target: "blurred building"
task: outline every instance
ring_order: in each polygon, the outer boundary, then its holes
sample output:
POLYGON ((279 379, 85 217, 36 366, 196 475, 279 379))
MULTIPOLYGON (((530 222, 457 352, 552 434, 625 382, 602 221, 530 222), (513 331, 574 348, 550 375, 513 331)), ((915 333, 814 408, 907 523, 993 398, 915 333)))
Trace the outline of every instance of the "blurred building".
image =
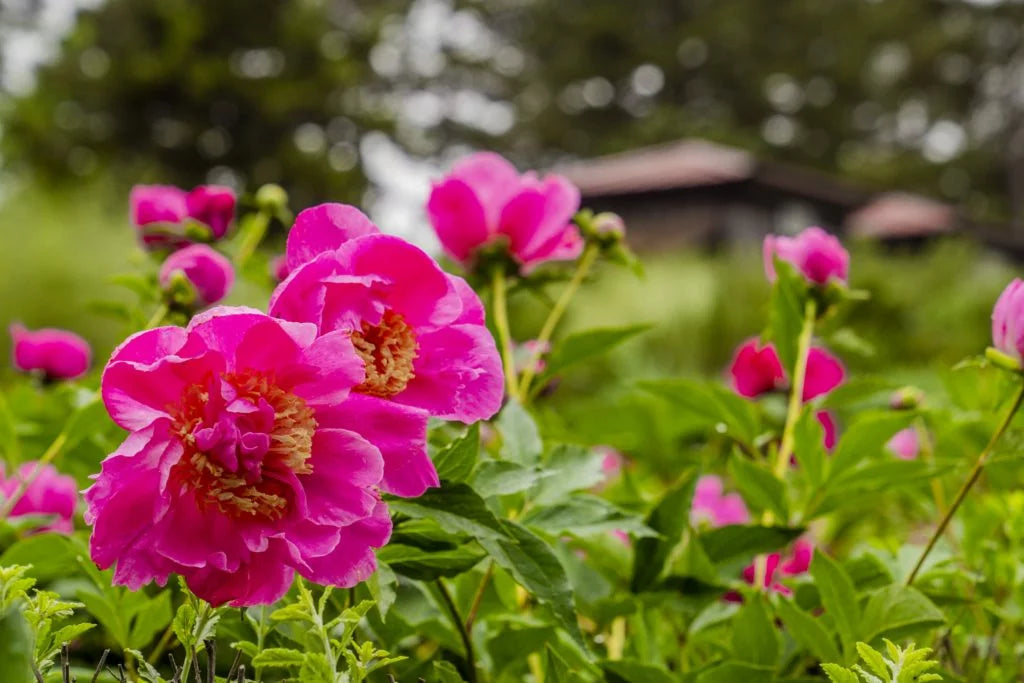
POLYGON ((898 192, 871 192, 817 171, 779 162, 759 160, 747 151, 701 140, 691 139, 578 162, 559 169, 580 187, 586 207, 620 213, 629 227, 631 243, 638 249, 659 249, 687 245, 712 245, 745 240, 759 241, 768 233, 792 233, 817 224, 839 234, 896 242, 914 242, 959 230, 969 230, 1000 247, 1018 250, 1017 241, 992 237, 1009 233, 994 228, 988 229, 971 223, 952 206, 924 196, 898 192))

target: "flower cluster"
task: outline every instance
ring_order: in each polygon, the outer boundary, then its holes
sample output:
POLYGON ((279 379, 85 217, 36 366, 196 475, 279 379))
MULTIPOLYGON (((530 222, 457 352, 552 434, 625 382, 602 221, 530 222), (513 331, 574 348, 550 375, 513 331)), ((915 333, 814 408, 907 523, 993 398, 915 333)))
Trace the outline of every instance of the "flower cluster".
MULTIPOLYGON (((331 203, 301 212, 287 241, 287 275, 270 298, 269 314, 240 307, 216 307, 194 316, 187 327, 162 327, 137 333, 115 350, 102 375, 102 399, 115 422, 130 433, 119 449, 107 458, 86 495, 86 521, 92 525, 91 554, 100 567, 115 565, 114 582, 136 588, 151 581, 163 584, 171 573, 180 574, 195 594, 215 604, 247 605, 273 602, 287 590, 296 572, 318 583, 350 587, 375 571, 374 553, 390 538, 391 522, 380 492, 413 497, 440 482, 426 450, 426 428, 431 416, 468 422, 491 417, 501 407, 503 379, 497 349, 485 326, 483 305, 463 280, 444 273, 426 253, 399 238, 383 234, 355 208, 331 203)), ((169 256, 160 275, 165 288, 182 279, 189 281, 199 306, 219 300, 230 282, 219 256, 205 245, 192 245, 169 256)))
POLYGON ((197 187, 190 191, 185 191, 173 186, 155 185, 140 185, 133 188, 130 197, 131 220, 136 227, 141 242, 146 249, 178 248, 196 241, 216 241, 225 237, 234 216, 236 197, 230 188, 209 185, 197 187))

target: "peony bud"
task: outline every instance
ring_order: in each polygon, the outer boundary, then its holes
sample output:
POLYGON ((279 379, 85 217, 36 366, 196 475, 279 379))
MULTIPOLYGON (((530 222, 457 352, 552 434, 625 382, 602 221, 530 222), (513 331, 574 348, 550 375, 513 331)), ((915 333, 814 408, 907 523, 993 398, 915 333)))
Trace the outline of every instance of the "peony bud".
POLYGON ((995 349, 1007 358, 1003 358, 991 353, 987 354, 991 360, 1010 369, 1020 370, 1020 361, 1024 355, 1024 281, 1015 278, 1004 290, 995 304, 992 315, 992 338, 995 349))
POLYGON ((16 368, 25 372, 41 372, 49 380, 72 379, 83 375, 89 367, 91 356, 91 350, 88 342, 78 335, 61 329, 41 329, 32 331, 17 323, 10 327, 13 344, 13 363, 16 368))
POLYGON ((794 237, 769 235, 765 238, 763 247, 764 265, 768 279, 774 281, 776 275, 773 261, 776 257, 792 265, 805 278, 810 282, 817 285, 824 285, 833 280, 846 285, 848 277, 849 255, 838 239, 818 227, 810 227, 794 237))
POLYGON ((207 245, 197 244, 182 249, 170 255, 162 265, 159 275, 160 284, 172 302, 183 308, 194 310, 216 303, 223 299, 232 287, 234 279, 234 270, 229 260, 207 245))

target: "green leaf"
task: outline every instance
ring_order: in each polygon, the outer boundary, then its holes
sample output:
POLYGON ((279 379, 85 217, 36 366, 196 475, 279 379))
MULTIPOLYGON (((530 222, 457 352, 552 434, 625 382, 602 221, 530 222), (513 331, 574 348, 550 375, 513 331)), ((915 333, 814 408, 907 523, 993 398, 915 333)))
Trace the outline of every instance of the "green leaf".
POLYGON ((850 578, 840 565, 816 548, 810 567, 810 572, 820 593, 822 604, 835 623, 846 654, 852 653, 854 644, 860 631, 861 616, 854 586, 850 578))
POLYGON ((778 657, 780 646, 778 634, 766 608, 763 596, 758 595, 747 599, 744 605, 735 616, 732 623, 732 637, 731 641, 733 656, 740 661, 761 665, 774 666, 778 657))
POLYGON ((530 496, 533 503, 542 505, 562 502, 572 492, 590 489, 604 481, 606 476, 603 467, 604 455, 592 450, 573 445, 560 444, 552 449, 545 465, 543 476, 530 496))
POLYGON ((429 489, 419 497, 414 499, 391 498, 388 505, 393 511, 402 513, 412 517, 433 519, 446 529, 467 533, 479 539, 501 537, 506 533, 500 522, 488 508, 482 497, 466 484, 455 484, 429 489))
POLYGON ((544 680, 553 683, 570 683, 575 680, 572 676, 570 668, 563 658, 548 644, 545 647, 545 665, 544 670, 545 676, 544 680))
POLYGON ((160 675, 159 671, 152 665, 147 660, 144 654, 137 649, 125 648, 124 651, 133 657, 140 670, 139 673, 147 683, 163 683, 164 679, 160 675))
POLYGON ((923 594, 915 588, 892 583, 871 594, 865 607, 860 630, 865 641, 870 643, 885 637, 891 638, 900 637, 911 631, 941 626, 946 621, 942 612, 923 594))
POLYGON ((776 602, 775 613, 782 622, 789 633, 798 644, 820 661, 836 661, 842 658, 832 636, 827 632, 820 621, 798 608, 791 600, 781 599, 776 602))
POLYGON ((856 649, 861 658, 867 665, 869 669, 884 680, 888 680, 891 673, 882 654, 876 651, 863 642, 857 642, 856 649))
POLYGON ((463 683, 463 679, 459 674, 454 665, 446 661, 434 661, 433 666, 437 683, 463 683))
POLYGON ((677 484, 667 491, 645 520, 646 526, 661 535, 657 537, 639 539, 635 545, 634 562, 630 589, 634 592, 641 592, 653 586, 662 572, 673 548, 681 541, 683 531, 688 527, 690 508, 697 471, 688 468, 683 474, 677 484))
POLYGON ((105 406, 98 396, 78 408, 69 418, 62 431, 66 440, 62 450, 66 451, 73 448, 82 440, 96 432, 103 430, 112 423, 105 406))
POLYGON ((537 426, 534 420, 521 404, 514 400, 510 400, 502 410, 496 422, 497 427, 502 437, 500 452, 502 459, 522 465, 532 465, 537 463, 543 450, 543 446, 537 426))
POLYGON ((691 415, 698 420, 710 431, 725 434, 746 444, 752 444, 760 432, 756 408, 753 403, 716 384, 685 379, 674 378, 640 382, 639 386, 645 390, 658 396, 669 402, 672 406, 691 415))
POLYGON ((11 463, 18 462, 20 451, 15 418, 4 395, 0 391, 0 455, 4 461, 11 463))
POLYGON ((665 670, 639 661, 626 659, 615 661, 601 661, 601 666, 606 675, 606 680, 612 683, 673 683, 676 679, 665 670))
POLYGON ((305 660, 305 653, 286 648, 274 647, 276 648, 266 648, 259 652, 252 660, 253 667, 261 668, 280 668, 301 667, 305 660))
POLYGON ((547 358, 544 376, 550 377, 571 366, 602 354, 629 339, 649 329, 651 324, 636 324, 623 327, 597 328, 571 334, 557 344, 547 358))
POLYGON ((461 482, 467 480, 476 464, 480 448, 480 423, 473 423, 463 435, 454 440, 435 457, 434 464, 440 479, 453 482, 461 482))
POLYGON ((547 473, 536 467, 527 467, 513 462, 489 460, 481 463, 477 468, 472 481, 473 488, 483 497, 506 495, 520 492, 534 487, 547 473))
POLYGON ((479 541, 500 566, 509 571, 516 580, 539 600, 550 606, 558 622, 578 644, 583 645, 583 639, 577 623, 573 596, 565 570, 552 550, 544 541, 522 526, 510 521, 505 521, 508 537, 480 537, 479 541))
POLYGON ((829 486, 835 486, 851 475, 858 464, 864 459, 876 456, 882 451, 885 445, 894 434, 909 425, 916 415, 914 411, 895 411, 867 413, 848 426, 839 440, 830 461, 829 473, 826 478, 829 486))
POLYGON ((332 664, 323 653, 315 652, 306 652, 300 669, 298 679, 304 683, 335 683, 335 673, 332 664))
POLYGON ((736 662, 727 662, 700 673, 696 679, 696 683, 768 683, 774 679, 772 667, 736 662))
POLYGON ((821 666, 833 683, 862 683, 861 679, 854 671, 833 663, 825 663, 821 666))
POLYGON ((67 575, 69 566, 74 566, 77 554, 65 535, 55 533, 40 533, 20 539, 8 548, 0 557, 0 565, 6 566, 15 565, 32 565, 32 575, 40 581, 45 581, 67 575))
POLYGON ((0 618, 0 680, 15 683, 34 681, 32 670, 33 635, 21 610, 15 607, 7 610, 0 618))
POLYGON ((824 447, 824 429, 812 410, 804 409, 795 427, 794 434, 794 447, 793 452, 801 470, 812 490, 818 489, 824 481, 826 469, 828 464, 824 447))
POLYGON ((149 599, 143 604, 135 615, 128 638, 129 646, 140 649, 148 645, 155 635, 165 629, 172 617, 171 594, 166 591, 161 591, 154 597, 149 599))
POLYGON ((521 519, 522 523, 551 535, 571 534, 584 536, 616 530, 620 530, 638 536, 658 536, 656 532, 645 526, 640 518, 622 510, 606 500, 592 496, 577 495, 560 504, 547 507, 534 507, 521 519))
POLYGON ((486 556, 485 552, 474 546, 466 545, 450 550, 427 550, 395 543, 389 543, 377 552, 378 560, 390 566, 395 572, 414 579, 429 581, 442 577, 450 577, 458 575, 473 568, 478 562, 486 556))
POLYGON ((760 553, 773 551, 784 547, 804 532, 802 527, 765 526, 751 525, 728 525, 703 532, 700 536, 701 543, 711 562, 720 563, 741 556, 750 556, 760 553))
POLYGON ((789 517, 784 484, 766 469, 755 464, 742 456, 734 455, 730 459, 728 468, 735 484, 748 504, 759 510, 770 510, 775 514, 777 519, 785 521, 789 517))
POLYGON ((798 340, 804 321, 804 312, 808 289, 806 282, 790 264, 775 258, 776 279, 772 289, 769 318, 769 335, 775 346, 783 368, 789 377, 793 376, 797 352, 798 340))

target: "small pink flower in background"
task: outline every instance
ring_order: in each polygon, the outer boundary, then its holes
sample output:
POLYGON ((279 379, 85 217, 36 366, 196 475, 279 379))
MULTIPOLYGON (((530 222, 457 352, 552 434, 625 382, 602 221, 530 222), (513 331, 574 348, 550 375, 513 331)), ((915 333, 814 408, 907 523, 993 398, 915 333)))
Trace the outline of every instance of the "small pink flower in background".
POLYGON ((802 396, 802 400, 806 402, 829 392, 841 384, 845 378, 845 368, 838 359, 827 351, 819 347, 813 347, 809 349, 802 396))
POLYGON ((810 282, 821 286, 833 280, 845 284, 848 278, 849 254, 837 238, 818 227, 810 227, 793 237, 769 235, 765 238, 763 246, 764 266, 768 279, 774 281, 775 277, 774 257, 789 263, 810 282))
POLYGON ((536 356, 537 357, 533 364, 533 373, 536 375, 542 373, 546 367, 546 362, 542 359, 551 349, 551 344, 547 342, 542 343, 537 340, 528 340, 514 346, 513 354, 514 368, 517 373, 522 373, 526 368, 528 363, 536 356))
POLYGON ((445 252, 453 259, 465 265, 471 263, 478 249, 504 241, 510 254, 526 272, 545 262, 576 259, 582 251, 583 240, 576 226, 571 222, 580 205, 580 191, 565 178, 554 174, 539 178, 532 172, 520 175, 508 161, 494 153, 477 153, 460 160, 446 177, 434 184, 427 207, 430 220, 445 252))
POLYGON ((236 198, 234 192, 229 188, 217 186, 200 186, 188 192, 176 187, 163 185, 138 185, 133 187, 130 196, 130 206, 132 222, 137 227, 144 245, 148 248, 177 248, 191 241, 185 233, 184 223, 188 219, 198 222, 209 229, 213 240, 219 240, 225 236, 234 216, 236 198))
POLYGON ((830 451, 835 446, 837 435, 837 431, 835 422, 830 412, 826 411, 819 411, 814 414, 816 418, 822 426, 824 431, 824 436, 823 443, 826 449, 830 451))
POLYGON ((741 496, 737 493, 723 494, 723 481, 715 475, 704 475, 697 480, 690 514, 691 520, 695 525, 707 524, 714 528, 729 525, 749 523, 750 516, 747 508, 741 496))
POLYGON ((761 346, 757 337, 746 341, 737 348, 729 370, 735 391, 745 397, 752 398, 785 386, 786 381, 785 374, 774 346, 769 343, 761 346))
POLYGON ((887 442, 886 447, 899 458, 905 460, 912 460, 916 458, 919 452, 920 447, 918 433, 916 429, 912 427, 908 427, 898 432, 887 442))
POLYGON ((614 536, 626 546, 632 546, 631 539, 628 533, 620 529, 616 529, 611 531, 614 536))
MULTIPOLYGON (((78 497, 78 485, 71 476, 61 474, 51 465, 47 464, 41 468, 39 475, 24 491, 10 512, 11 518, 27 515, 52 515, 55 519, 50 523, 39 527, 37 531, 52 531, 69 535, 73 530, 73 519, 78 497)), ((8 477, 0 470, 0 494, 5 499, 10 498, 19 488, 21 483, 32 476, 37 466, 37 462, 31 461, 22 464, 17 471, 17 475, 8 477)))
POLYGON ((196 309, 217 303, 225 297, 234 283, 234 272, 231 261, 206 244, 196 244, 188 246, 169 255, 160 268, 159 281, 162 287, 166 290, 173 288, 176 275, 180 275, 188 284, 194 297, 190 307, 196 309))
POLYGON ((296 572, 316 583, 350 587, 372 575, 377 565, 373 550, 388 542, 392 523, 377 491, 385 469, 377 438, 393 448, 403 437, 415 441, 425 429, 426 417, 411 425, 406 415, 350 410, 350 391, 365 379, 363 362, 344 331, 319 335, 315 325, 282 321, 245 307, 219 307, 197 315, 186 328, 162 327, 137 333, 116 349, 103 374, 101 394, 111 418, 130 433, 120 447, 105 459, 92 487, 86 491, 86 522, 93 526, 90 547, 92 559, 104 569, 116 563, 113 582, 135 590, 153 580, 163 585, 172 572, 182 576, 194 594, 214 604, 250 605, 271 603, 287 592, 296 572))
MULTIPOLYGON (((794 542, 791 552, 785 556, 776 553, 768 554, 766 564, 766 570, 762 586, 787 596, 792 595, 792 590, 782 582, 787 578, 800 575, 808 571, 814 550, 814 543, 804 539, 799 539, 794 542)), ((756 576, 756 562, 743 569, 743 574, 745 582, 754 585, 756 576)))
POLYGON ((10 326, 10 332, 12 339, 12 358, 14 367, 25 372, 41 372, 48 380, 64 380, 77 378, 87 372, 91 359, 91 349, 87 341, 78 335, 65 330, 50 328, 30 330, 17 323, 10 326))
POLYGON ((287 258, 285 254, 280 254, 272 259, 269 265, 270 273, 276 282, 280 283, 286 279, 290 272, 287 263, 287 258))
POLYGON ((1024 281, 1015 278, 1004 290, 995 304, 992 315, 992 335, 993 345, 1000 351, 1018 360, 1024 358, 1024 281))
MULTIPOLYGON (((365 368, 365 378, 355 389, 348 413, 354 427, 382 411, 405 415, 412 424, 427 415, 468 423, 493 416, 500 408, 503 395, 503 375, 497 347, 484 322, 484 306, 465 280, 445 273, 425 252, 398 237, 380 234, 368 219, 352 207, 328 205, 303 211, 289 235, 287 251, 291 275, 275 290, 270 303, 270 314, 286 320, 315 323, 321 335, 339 331, 352 340, 365 368)), ((396 494, 417 495, 440 482, 425 448, 425 432, 414 445, 410 440, 377 441, 385 455, 384 489, 396 494)))

